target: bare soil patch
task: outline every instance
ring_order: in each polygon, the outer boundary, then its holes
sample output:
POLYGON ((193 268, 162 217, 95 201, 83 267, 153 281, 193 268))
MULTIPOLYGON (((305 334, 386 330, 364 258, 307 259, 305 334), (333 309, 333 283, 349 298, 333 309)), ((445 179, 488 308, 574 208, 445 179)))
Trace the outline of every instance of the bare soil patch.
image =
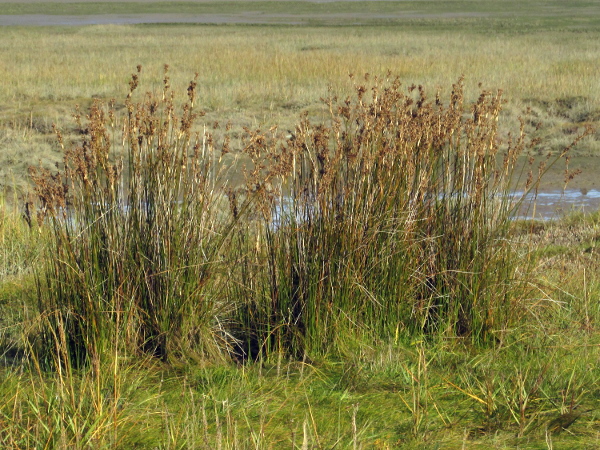
POLYGON ((116 24, 122 25, 133 24, 187 23, 208 24, 282 24, 297 25, 306 24, 316 21, 326 24, 335 23, 347 23, 356 24, 369 23, 375 21, 385 21, 405 19, 445 19, 483 17, 485 14, 468 12, 429 14, 405 11, 394 14, 335 13, 331 14, 273 14, 258 12, 246 12, 230 14, 185 14, 181 13, 155 14, 151 13, 133 14, 74 15, 25 14, 21 15, 0 15, 0 26, 74 26, 116 24))

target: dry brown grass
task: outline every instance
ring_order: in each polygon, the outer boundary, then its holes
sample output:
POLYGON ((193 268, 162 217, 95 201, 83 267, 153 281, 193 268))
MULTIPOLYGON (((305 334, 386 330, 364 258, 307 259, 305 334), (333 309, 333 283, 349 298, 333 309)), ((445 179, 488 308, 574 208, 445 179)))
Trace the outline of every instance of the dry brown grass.
MULTIPOLYGON (((563 131, 582 121, 599 121, 600 91, 596 78, 596 63, 600 56, 595 33, 541 32, 526 34, 474 34, 462 28, 457 33, 429 28, 416 32, 384 27, 336 28, 311 28, 224 26, 201 27, 185 26, 92 26, 83 28, 5 28, 0 31, 0 59, 7 63, 0 65, 0 98, 4 99, 0 113, 1 129, 2 167, 14 167, 19 184, 27 166, 39 159, 51 161, 49 130, 53 121, 62 127, 68 125, 72 104, 94 97, 121 98, 125 93, 122 88, 136 64, 144 65, 147 79, 159 87, 163 62, 174 68, 172 82, 175 89, 184 89, 187 82, 184 74, 199 72, 198 89, 199 105, 208 111, 207 121, 228 120, 239 126, 278 123, 282 128, 295 122, 301 110, 320 111, 317 99, 325 94, 329 84, 338 93, 349 92, 348 73, 384 74, 389 70, 400 76, 403 82, 422 84, 432 89, 450 84, 462 74, 466 75, 465 94, 472 101, 478 93, 477 83, 504 89, 509 105, 505 111, 514 119, 528 105, 534 106, 541 120, 551 124, 549 149, 555 151, 570 138, 563 131), (575 99, 570 109, 559 111, 549 106, 558 99, 575 99)), ((598 144, 591 142, 580 147, 581 152, 595 152, 598 144)))

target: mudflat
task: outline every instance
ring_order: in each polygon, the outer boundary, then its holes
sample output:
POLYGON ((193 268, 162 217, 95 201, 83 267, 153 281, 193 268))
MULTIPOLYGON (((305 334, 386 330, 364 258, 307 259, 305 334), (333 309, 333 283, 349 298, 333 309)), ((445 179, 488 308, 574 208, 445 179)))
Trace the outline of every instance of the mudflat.
MULTIPOLYGON (((293 2, 320 3, 332 3, 340 0, 236 0, 239 2, 253 3, 258 2, 293 2)), ((95 0, 53 0, 52 3, 99 3, 95 0)), ((379 2, 383 1, 396 2, 401 2, 414 1, 412 0, 343 0, 346 2, 379 2)), ((166 0, 127 0, 131 3, 152 3, 163 2, 166 0)), ((214 0, 178 0, 178 2, 193 3, 205 3, 214 2, 214 0)), ((48 0, 23 0, 18 3, 48 3, 48 0)), ((119 0, 102 0, 102 3, 123 3, 119 0)), ((0 0, 0 4, 5 3, 14 3, 14 0, 0 0)))
POLYGON ((461 13, 426 14, 415 12, 399 12, 394 14, 360 13, 304 14, 274 14, 250 11, 230 14, 204 14, 162 13, 118 14, 70 15, 36 14, 0 15, 0 26, 59 26, 70 25, 74 26, 116 24, 144 24, 179 23, 214 24, 268 24, 297 25, 308 24, 317 20, 322 24, 335 23, 346 23, 358 25, 375 21, 384 21, 408 19, 440 19, 484 17, 485 14, 469 12, 461 13))

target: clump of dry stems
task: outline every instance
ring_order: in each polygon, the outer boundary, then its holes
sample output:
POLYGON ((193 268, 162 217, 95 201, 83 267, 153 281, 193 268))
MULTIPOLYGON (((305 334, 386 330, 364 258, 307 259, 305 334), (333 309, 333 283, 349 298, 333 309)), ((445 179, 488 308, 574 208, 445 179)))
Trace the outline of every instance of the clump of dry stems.
MULTIPOLYGON (((506 237, 519 200, 510 195, 518 157, 529 144, 522 129, 503 146, 497 131, 503 93, 483 91, 475 104, 464 106, 462 78, 454 85, 448 101, 443 101, 439 94, 430 100, 421 86, 404 89, 397 79, 376 79, 362 82, 354 81, 355 95, 339 101, 335 96, 323 99, 331 114, 327 123, 312 124, 305 115, 285 144, 277 143, 251 135, 245 148, 257 167, 267 167, 249 183, 260 186, 260 180, 269 180, 269 188, 262 191, 263 224, 255 241, 260 250, 253 254, 249 243, 245 262, 263 272, 244 282, 244 296, 252 301, 244 306, 242 322, 246 322, 246 349, 251 355, 267 349, 301 355, 378 339, 388 339, 403 333, 422 333, 470 337, 485 341, 519 314, 519 300, 524 287, 514 248, 506 237)), ((526 190, 534 187, 535 179, 529 178, 526 190)))
MULTIPOLYGON (((313 123, 305 114, 291 134, 284 139, 278 131, 245 130, 241 150, 232 149, 227 137, 216 159, 212 135, 196 132, 195 81, 190 82, 187 100, 179 112, 166 72, 162 92, 145 95, 137 104, 133 100, 139 74, 133 75, 121 122, 114 103, 94 102, 81 129, 82 143, 65 149, 64 167, 57 173, 32 169, 38 199, 37 221, 53 226, 55 237, 43 271, 39 275, 39 303, 45 322, 35 346, 59 361, 97 361, 106 350, 128 348, 166 360, 184 354, 213 355, 230 351, 231 335, 238 338, 236 352, 244 358, 275 351, 298 357, 380 339, 397 339, 402 334, 467 336, 485 342, 520 314, 520 301, 525 291, 524 268, 507 236, 518 202, 511 195, 518 157, 529 144, 522 128, 503 145, 497 130, 503 94, 484 91, 472 105, 464 106, 462 78, 454 85, 448 101, 437 94, 430 100, 421 86, 402 87, 397 78, 354 80, 354 94, 343 100, 330 96, 323 100, 330 113, 325 123, 313 123), (221 158, 229 152, 245 164, 226 165, 221 158), (242 187, 226 182, 244 177, 242 187)), ((532 174, 525 189, 533 189, 537 181, 532 174)), ((29 221, 35 222, 31 207, 27 208, 29 221)))
POLYGON ((37 196, 37 221, 53 226, 55 237, 48 252, 45 266, 39 276, 39 306, 44 318, 41 334, 34 344, 41 354, 64 361, 97 361, 107 352, 145 353, 165 360, 183 355, 219 354, 226 346, 226 336, 215 319, 222 303, 206 289, 216 268, 216 262, 234 222, 221 206, 223 185, 210 135, 196 132, 193 123, 203 114, 194 109, 196 81, 190 82, 187 100, 180 109, 170 88, 167 67, 162 92, 144 94, 139 102, 134 102, 140 68, 137 73, 133 75, 121 118, 117 117, 115 101, 106 104, 96 99, 85 118, 76 117, 82 138, 80 143, 65 147, 63 168, 56 173, 32 168, 31 174, 37 196))

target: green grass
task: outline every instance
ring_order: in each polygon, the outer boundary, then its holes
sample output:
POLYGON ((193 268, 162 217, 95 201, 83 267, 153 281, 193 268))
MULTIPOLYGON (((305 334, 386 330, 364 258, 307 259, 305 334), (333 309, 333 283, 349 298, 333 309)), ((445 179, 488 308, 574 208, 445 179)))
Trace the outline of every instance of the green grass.
POLYGON ((48 442, 57 447, 130 448, 142 447, 177 448, 256 448, 307 447, 376 448, 462 448, 535 449, 544 448, 595 448, 600 431, 598 412, 595 408, 599 385, 599 375, 591 366, 597 341, 581 335, 579 342, 570 344, 558 336, 541 341, 524 334, 519 342, 495 351, 478 349, 449 342, 425 346, 420 357, 419 345, 398 345, 364 350, 353 359, 342 361, 314 361, 308 365, 296 362, 251 365, 247 367, 188 367, 183 370, 154 366, 121 368, 115 380, 108 367, 98 383, 92 373, 75 374, 62 388, 50 374, 38 378, 27 372, 19 374, 10 369, 4 369, 0 404, 4 425, 0 439, 4 446, 33 446, 48 442), (569 413, 575 403, 582 414, 564 431, 551 430, 557 419, 569 413), (77 398, 90 398, 90 404, 73 403, 68 394, 72 388, 77 398), (93 399, 97 390, 103 398, 102 410, 94 409, 93 399), (415 400, 420 402, 418 416, 414 411, 415 400), (17 392, 19 403, 9 402, 17 392), (427 370, 416 377, 425 362, 427 370))

